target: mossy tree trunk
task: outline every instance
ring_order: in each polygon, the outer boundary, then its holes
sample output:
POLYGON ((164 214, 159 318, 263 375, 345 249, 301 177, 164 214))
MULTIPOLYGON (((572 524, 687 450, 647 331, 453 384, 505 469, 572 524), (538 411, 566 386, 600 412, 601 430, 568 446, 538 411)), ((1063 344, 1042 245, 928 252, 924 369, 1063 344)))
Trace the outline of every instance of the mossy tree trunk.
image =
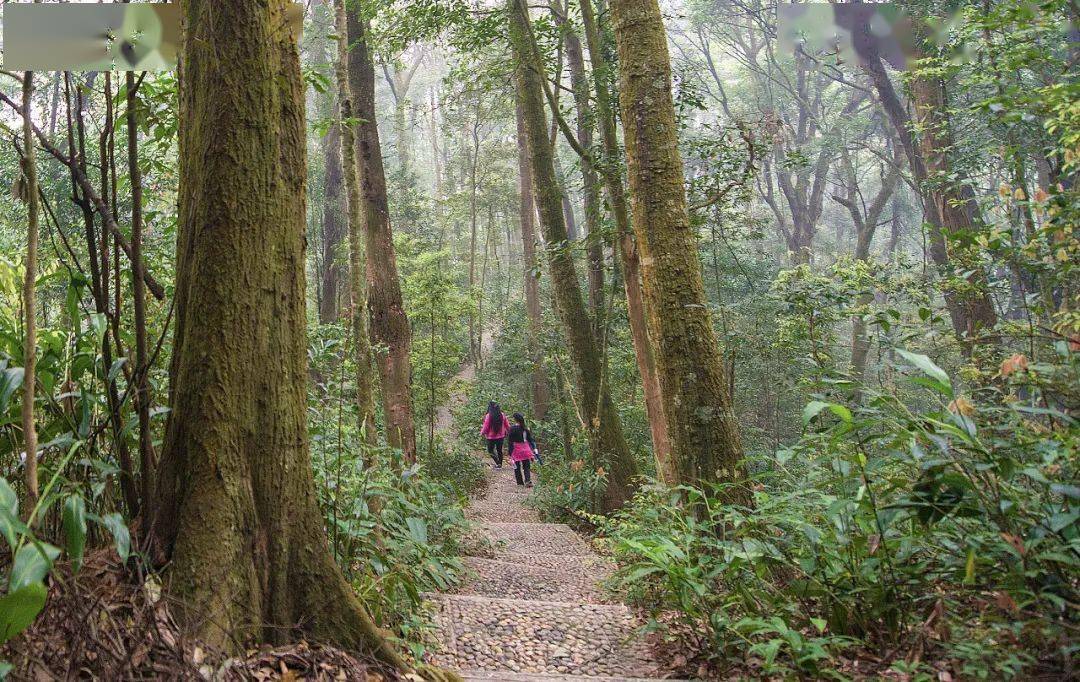
POLYGON ((529 327, 528 350, 532 367, 531 390, 533 417, 542 422, 547 416, 550 394, 544 365, 542 336, 543 324, 538 272, 539 265, 536 252, 535 207, 524 122, 521 107, 519 102, 516 107, 519 183, 519 219, 524 259, 524 287, 529 327))
POLYGON ((402 298, 389 215, 385 175, 376 116, 374 63, 367 40, 368 22, 359 15, 359 10, 350 6, 347 10, 348 78, 353 114, 359 120, 355 128, 358 173, 361 186, 362 222, 364 226, 370 331, 380 378, 383 409, 388 445, 401 450, 407 463, 415 461, 416 444, 411 391, 411 331, 402 298))
POLYGON ((643 392, 658 472, 662 479, 671 481, 675 480, 670 458, 670 440, 668 436, 653 345, 649 338, 640 273, 640 259, 632 231, 626 200, 612 98, 608 83, 612 67, 606 55, 607 49, 590 0, 582 0, 581 5, 583 24, 592 70, 597 115, 602 141, 602 155, 601 172, 612 217, 615 223, 618 261, 621 269, 632 341, 636 360, 643 384, 643 392))
POLYGON ((338 38, 338 49, 335 71, 337 84, 339 124, 334 127, 338 130, 339 160, 346 197, 345 207, 349 250, 348 280, 350 299, 350 320, 356 369, 356 400, 358 411, 358 421, 368 444, 376 444, 378 436, 375 405, 375 388, 372 352, 369 333, 367 307, 368 303, 364 241, 361 232, 364 228, 362 211, 364 203, 361 196, 356 154, 355 130, 352 100, 348 80, 348 56, 347 21, 343 3, 339 0, 334 5, 335 26, 338 38))
POLYGON ((666 34, 657 0, 613 0, 610 5, 619 60, 620 99, 629 176, 633 226, 641 252, 642 278, 651 339, 655 343, 657 366, 677 482, 690 484, 715 481, 735 484, 728 488, 728 499, 739 502, 750 502, 742 464, 742 448, 727 389, 723 359, 707 305, 699 260, 697 239, 689 221, 671 88, 671 76, 666 34))
POLYGON ((187 0, 181 4, 186 28, 180 79, 180 223, 177 248, 176 323, 171 372, 170 411, 161 461, 155 533, 160 559, 169 561, 165 580, 183 621, 209 646, 237 652, 247 642, 281 642, 303 636, 370 653, 400 668, 405 664, 369 618, 330 554, 316 495, 308 445, 306 417, 305 254, 305 118, 297 41, 287 23, 287 0, 237 0, 227 3, 187 0))
POLYGON ((341 279, 341 267, 337 261, 338 251, 346 231, 343 218, 343 173, 341 143, 341 133, 339 125, 332 125, 322 140, 325 170, 321 244, 322 249, 321 296, 319 311, 320 322, 327 324, 336 321, 339 315, 339 283, 341 279))
POLYGON ((542 80, 544 69, 534 48, 525 0, 508 0, 510 38, 515 64, 514 74, 517 100, 521 108, 535 197, 545 241, 548 247, 547 258, 556 309, 567 341, 580 399, 579 407, 589 435, 590 447, 597 464, 606 470, 608 478, 602 502, 605 511, 616 509, 624 503, 632 493, 637 467, 625 439, 620 418, 611 399, 600 349, 594 336, 579 285, 572 253, 566 243, 568 238, 562 207, 562 193, 556 178, 552 145, 548 136, 542 80))

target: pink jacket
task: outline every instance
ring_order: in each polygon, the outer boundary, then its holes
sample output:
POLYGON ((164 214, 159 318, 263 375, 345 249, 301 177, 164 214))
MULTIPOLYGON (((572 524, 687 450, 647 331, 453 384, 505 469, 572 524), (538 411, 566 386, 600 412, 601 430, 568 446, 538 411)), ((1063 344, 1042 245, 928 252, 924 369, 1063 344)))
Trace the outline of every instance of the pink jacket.
POLYGON ((487 439, 496 440, 504 438, 509 430, 510 426, 509 421, 504 412, 501 416, 501 423, 496 426, 490 425, 490 414, 485 415, 480 434, 487 439))

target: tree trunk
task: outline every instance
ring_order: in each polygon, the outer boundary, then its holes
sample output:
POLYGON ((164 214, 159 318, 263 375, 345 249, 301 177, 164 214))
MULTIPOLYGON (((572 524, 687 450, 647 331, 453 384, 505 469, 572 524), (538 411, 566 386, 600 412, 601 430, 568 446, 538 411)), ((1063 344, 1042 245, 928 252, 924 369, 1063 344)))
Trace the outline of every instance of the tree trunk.
POLYGON ((287 22, 287 0, 214 2, 187 0, 181 4, 186 26, 180 84, 180 173, 175 336, 171 368, 171 406, 161 464, 155 536, 168 564, 167 585, 185 623, 209 646, 237 652, 248 641, 284 642, 300 635, 371 653, 399 668, 404 662, 370 620, 330 553, 316 496, 308 444, 306 418, 305 211, 305 117, 297 44, 287 22))
POLYGON ((524 120, 519 102, 516 107, 519 183, 519 218, 524 257, 524 286, 529 327, 528 342, 529 359, 532 364, 531 388, 533 415, 537 421, 543 422, 547 415, 550 396, 544 362, 542 337, 543 329, 542 311, 539 292, 539 266, 536 253, 535 210, 524 120))
MULTIPOLYGON (((920 191, 924 220, 929 227, 930 255, 936 266, 947 274, 954 267, 947 245, 947 237, 959 229, 966 229, 980 221, 977 203, 969 186, 951 180, 941 183, 931 182, 936 179, 949 178, 951 172, 947 154, 953 143, 947 129, 943 83, 925 75, 916 75, 912 80, 912 97, 916 112, 915 125, 920 133, 917 143, 912 133, 913 123, 904 108, 886 72, 880 57, 874 54, 863 64, 870 76, 881 103, 898 135, 920 191)), ((986 286, 986 277, 980 268, 974 268, 966 278, 971 287, 961 292, 948 287, 944 293, 945 302, 956 335, 970 352, 970 336, 978 331, 992 328, 996 323, 996 314, 986 286)))
POLYGON ((619 57, 620 99, 630 183, 633 224, 641 254, 642 273, 650 335, 656 345, 657 365, 677 482, 692 484, 716 481, 733 483, 726 493, 729 500, 749 504, 750 497, 742 467, 742 448, 725 381, 724 365, 704 293, 696 236, 691 227, 687 210, 682 163, 678 150, 666 32, 656 0, 613 0, 610 5, 619 57))
POLYGON ((548 137, 542 81, 543 68, 533 47, 527 10, 523 0, 509 0, 510 39, 515 61, 515 81, 517 98, 522 114, 535 195, 545 242, 550 247, 547 257, 557 312, 562 323, 581 399, 580 409, 589 435, 590 449, 596 462, 607 471, 607 484, 601 506, 606 512, 620 507, 631 495, 638 469, 624 437, 621 421, 610 396, 600 350, 594 337, 579 286, 572 253, 564 243, 568 239, 562 209, 562 194, 556 179, 552 147, 548 137))
POLYGON ((353 118, 353 106, 348 80, 348 56, 347 23, 344 12, 335 9, 335 22, 338 39, 338 57, 335 63, 340 123, 334 127, 339 131, 339 162, 346 194, 346 218, 349 249, 349 265, 350 323, 353 340, 358 422, 367 443, 376 444, 378 439, 378 429, 376 421, 375 394, 371 345, 367 320, 368 297, 365 268, 365 251, 362 236, 363 209, 356 157, 355 126, 343 123, 353 118))
MULTIPOLYGON (((604 258, 600 224, 601 203, 599 193, 600 184, 595 170, 590 163, 583 160, 581 166, 586 231, 586 250, 588 261, 588 281, 589 303, 597 338, 601 338, 604 322, 604 258)), ((590 89, 585 73, 581 41, 577 34, 568 28, 565 43, 576 112, 576 130, 579 144, 586 150, 591 150, 593 145, 593 115, 590 104, 590 89)))
POLYGON ((325 192, 322 219, 322 298, 320 302, 319 314, 320 322, 326 324, 336 321, 339 316, 339 284, 342 268, 337 262, 338 251, 346 231, 343 218, 343 174, 340 125, 336 124, 331 126, 322 142, 325 167, 325 192))
POLYGON ((374 63, 367 43, 368 23, 353 10, 347 13, 349 50, 348 61, 348 78, 354 114, 360 121, 356 128, 359 179, 361 184, 365 238, 370 330, 380 377, 387 441, 390 446, 402 450, 405 462, 414 462, 416 455, 415 430, 411 392, 411 330, 404 308, 389 217, 385 175, 376 120, 374 63))
POLYGON ((143 530, 149 530, 153 512, 154 471, 155 467, 150 418, 150 395, 147 377, 150 367, 147 341, 144 279, 142 249, 142 179, 138 161, 137 95, 134 73, 129 70, 126 74, 127 109, 126 122, 128 137, 128 166, 132 197, 132 290, 136 343, 134 380, 135 384, 135 405, 138 417, 139 431, 140 483, 143 530))
POLYGON ((23 121, 23 175, 25 196, 28 208, 27 247, 22 295, 24 322, 24 355, 23 396, 21 413, 25 453, 25 479, 27 490, 26 508, 31 514, 37 502, 39 492, 37 470, 37 439, 34 412, 36 373, 36 284, 39 237, 39 208, 38 185, 32 119, 33 72, 26 71, 23 78, 22 99, 23 121))
POLYGON ((611 69, 591 1, 585 0, 581 3, 583 23, 590 57, 603 150, 602 176, 616 230, 617 249, 627 303, 628 319, 639 372, 642 378, 646 409, 659 477, 669 482, 677 480, 670 459, 670 442, 663 410, 659 378, 657 374, 653 344, 649 337, 641 281, 639 256, 631 228, 622 175, 621 161, 611 94, 608 88, 608 75, 611 69))

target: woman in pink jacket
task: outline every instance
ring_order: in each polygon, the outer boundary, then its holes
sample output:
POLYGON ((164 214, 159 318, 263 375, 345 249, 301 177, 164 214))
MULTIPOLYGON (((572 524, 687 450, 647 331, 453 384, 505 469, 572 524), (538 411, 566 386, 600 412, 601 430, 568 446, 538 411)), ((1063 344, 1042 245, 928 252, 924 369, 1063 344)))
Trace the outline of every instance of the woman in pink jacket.
POLYGON ((491 401, 484 419, 480 433, 482 437, 487 438, 487 449, 495 464, 495 468, 501 469, 503 458, 503 440, 511 427, 509 421, 496 402, 491 401))
POLYGON ((538 456, 538 449, 531 433, 526 427, 524 416, 516 412, 513 416, 516 424, 509 429, 507 437, 507 445, 511 459, 515 465, 515 478, 518 485, 529 488, 533 486, 531 479, 531 461, 538 456))

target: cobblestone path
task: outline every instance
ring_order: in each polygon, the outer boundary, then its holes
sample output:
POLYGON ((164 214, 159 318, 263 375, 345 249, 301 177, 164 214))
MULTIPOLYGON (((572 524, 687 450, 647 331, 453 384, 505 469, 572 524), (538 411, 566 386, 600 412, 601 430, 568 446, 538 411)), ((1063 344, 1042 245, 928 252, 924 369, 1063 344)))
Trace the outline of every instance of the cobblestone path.
POLYGON ((510 682, 645 680, 662 677, 648 647, 637 634, 640 623, 626 606, 613 602, 596 584, 613 570, 608 561, 595 553, 568 525, 540 523, 536 513, 525 505, 526 493, 516 485, 510 468, 490 470, 486 495, 473 501, 466 511, 491 549, 485 556, 464 557, 469 577, 454 594, 432 595, 439 646, 432 662, 460 672, 467 680, 503 680, 510 682))

